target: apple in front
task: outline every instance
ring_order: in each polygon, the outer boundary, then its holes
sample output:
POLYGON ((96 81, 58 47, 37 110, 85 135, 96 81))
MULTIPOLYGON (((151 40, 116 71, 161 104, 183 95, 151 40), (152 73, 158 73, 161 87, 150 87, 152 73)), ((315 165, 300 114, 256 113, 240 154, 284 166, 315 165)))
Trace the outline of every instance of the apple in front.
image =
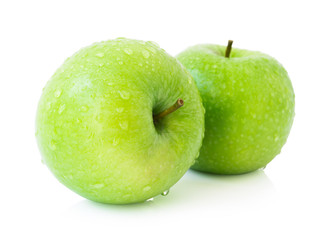
POLYGON ((153 42, 148 42, 121 38, 97 43, 82 49, 69 58, 64 63, 55 73, 44 89, 38 107, 36 121, 36 138, 44 162, 60 182, 75 192, 88 199, 105 203, 122 204, 140 202, 165 192, 181 178, 194 162, 198 154, 204 133, 204 110, 198 90, 191 76, 181 64, 153 42))
POLYGON ((229 41, 228 47, 211 44, 202 44, 191 47, 179 54, 177 58, 193 76, 202 97, 205 110, 205 136, 199 157, 192 168, 201 171, 222 174, 239 174, 253 171, 266 166, 281 150, 287 139, 293 122, 295 99, 293 88, 287 72, 280 63, 273 58, 260 52, 231 48, 232 41, 229 41))

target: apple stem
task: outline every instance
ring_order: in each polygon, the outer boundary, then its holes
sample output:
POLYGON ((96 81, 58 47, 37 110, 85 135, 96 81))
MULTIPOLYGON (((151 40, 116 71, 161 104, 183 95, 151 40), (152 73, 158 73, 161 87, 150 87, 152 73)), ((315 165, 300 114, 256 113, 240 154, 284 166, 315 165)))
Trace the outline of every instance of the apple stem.
POLYGON ((228 42, 226 50, 225 57, 228 58, 230 57, 231 50, 232 48, 233 40, 228 40, 228 42))
POLYGON ((174 104, 175 105, 173 105, 167 109, 155 115, 153 115, 153 118, 154 122, 155 122, 169 114, 175 111, 184 105, 184 101, 183 100, 179 98, 174 104))

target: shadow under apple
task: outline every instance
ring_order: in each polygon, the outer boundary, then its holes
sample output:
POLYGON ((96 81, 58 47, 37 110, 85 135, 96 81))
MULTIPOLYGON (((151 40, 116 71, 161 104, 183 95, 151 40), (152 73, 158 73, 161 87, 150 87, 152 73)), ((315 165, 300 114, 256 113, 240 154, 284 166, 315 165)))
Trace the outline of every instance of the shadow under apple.
POLYGON ((276 191, 272 183, 263 170, 258 170, 250 173, 239 175, 218 175, 210 174, 189 170, 183 178, 174 186, 170 190, 169 194, 166 196, 159 195, 152 200, 146 202, 126 205, 113 205, 98 203, 87 200, 83 200, 74 205, 69 209, 69 213, 87 215, 96 213, 103 214, 119 214, 123 216, 135 214, 134 216, 159 213, 158 214, 175 212, 179 211, 189 211, 192 209, 197 209, 200 211, 211 211, 211 209, 218 212, 229 213, 231 208, 249 211, 264 205, 271 200, 276 199, 276 191))

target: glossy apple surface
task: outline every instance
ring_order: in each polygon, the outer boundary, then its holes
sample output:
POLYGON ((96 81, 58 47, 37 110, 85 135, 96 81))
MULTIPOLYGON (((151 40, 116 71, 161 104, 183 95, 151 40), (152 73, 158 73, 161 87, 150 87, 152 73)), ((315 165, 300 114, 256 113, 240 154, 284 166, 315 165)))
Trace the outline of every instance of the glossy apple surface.
POLYGON ((190 75, 179 62, 154 43, 128 39, 118 39, 96 43, 82 49, 66 60, 53 76, 44 89, 38 107, 36 121, 36 137, 44 162, 60 182, 83 197, 99 202, 120 204, 140 202, 157 195, 167 190, 180 179, 194 162, 202 142, 204 127, 204 110, 198 90, 190 75), (179 97, 184 100, 184 106, 154 123, 153 115, 163 111, 173 105, 179 97))
POLYGON ((226 46, 204 44, 191 47, 176 56, 192 75, 200 91, 205 109, 205 136, 199 158, 191 168, 202 171, 221 174, 239 174, 253 171, 266 166, 280 152, 288 137, 294 119, 294 91, 287 72, 280 63, 273 58, 263 53, 233 48, 229 58, 225 58, 226 46))

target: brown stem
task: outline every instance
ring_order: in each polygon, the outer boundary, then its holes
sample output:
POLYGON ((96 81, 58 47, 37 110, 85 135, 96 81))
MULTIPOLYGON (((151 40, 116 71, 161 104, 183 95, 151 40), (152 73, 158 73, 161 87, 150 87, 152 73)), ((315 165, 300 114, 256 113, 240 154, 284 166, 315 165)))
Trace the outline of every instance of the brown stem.
POLYGON ((153 118, 154 122, 155 122, 161 118, 162 118, 171 113, 175 111, 184 105, 184 101, 183 100, 179 98, 175 103, 174 105, 173 105, 169 108, 155 115, 153 115, 153 118))
POLYGON ((233 40, 228 40, 228 42, 226 50, 225 57, 228 58, 230 57, 231 50, 232 48, 233 40))

